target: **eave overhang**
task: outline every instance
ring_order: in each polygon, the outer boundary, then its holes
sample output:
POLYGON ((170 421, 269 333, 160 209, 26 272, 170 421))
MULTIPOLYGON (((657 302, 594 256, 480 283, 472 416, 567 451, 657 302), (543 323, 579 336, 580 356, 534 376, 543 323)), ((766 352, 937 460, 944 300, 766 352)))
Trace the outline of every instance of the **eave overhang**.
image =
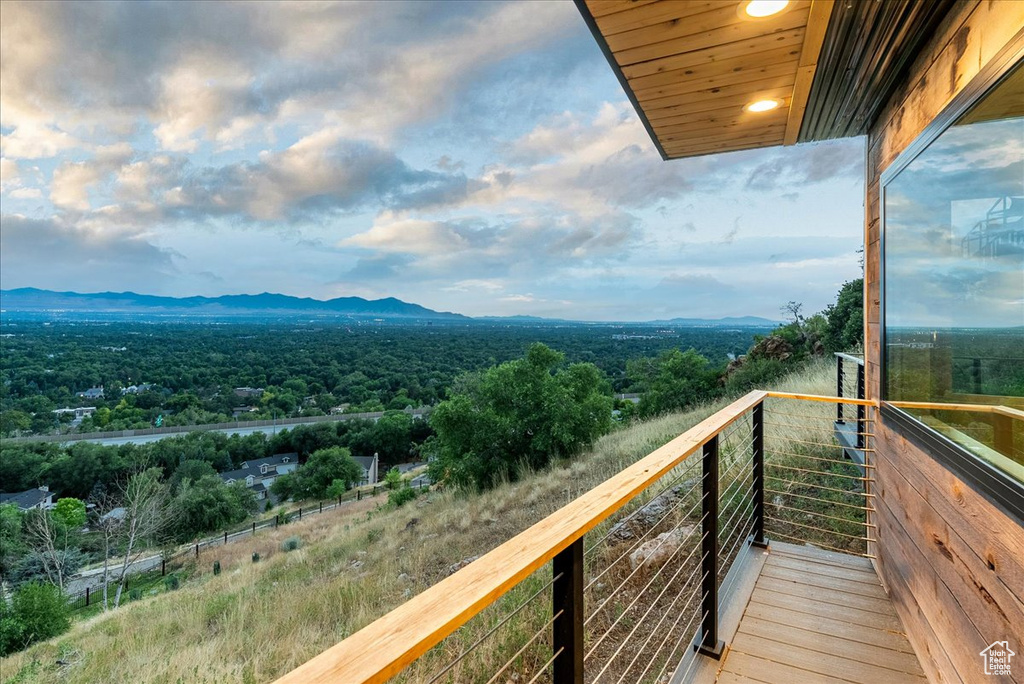
POLYGON ((671 159, 863 134, 924 42, 955 0, 889 0, 880 3, 874 0, 791 0, 782 12, 755 20, 744 13, 745 0, 576 0, 577 6, 664 159, 671 159), (760 100, 773 100, 777 106, 766 112, 747 111, 747 105, 760 100))

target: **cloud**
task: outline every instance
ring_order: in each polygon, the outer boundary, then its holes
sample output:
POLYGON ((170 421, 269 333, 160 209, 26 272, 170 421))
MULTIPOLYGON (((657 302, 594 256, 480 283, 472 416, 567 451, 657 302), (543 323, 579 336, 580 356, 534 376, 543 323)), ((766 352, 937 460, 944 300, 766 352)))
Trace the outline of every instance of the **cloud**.
POLYGON ((747 172, 745 186, 749 190, 769 191, 819 183, 838 178, 858 179, 862 176, 863 158, 857 154, 856 148, 864 145, 862 138, 801 144, 801 154, 771 154, 772 151, 758 151, 749 155, 756 160, 770 154, 770 158, 759 162, 747 172))
POLYGON ((160 290, 160 277, 167 277, 175 272, 174 254, 153 245, 141 235, 117 231, 103 231, 87 230, 66 225, 56 220, 40 220, 18 215, 0 215, 0 268, 4 288, 44 285, 49 288, 79 290, 85 285, 89 289, 139 287, 147 291, 160 290))
POLYGON ((143 116, 151 122, 154 138, 164 150, 191 152, 206 142, 220 149, 236 148, 249 140, 268 140, 273 129, 292 124, 335 127, 342 136, 386 141, 405 126, 438 117, 458 102, 459 94, 491 65, 523 52, 563 39, 580 21, 570 4, 537 9, 520 3, 484 3, 456 6, 444 2, 384 3, 263 2, 259 3, 55 3, 5 2, 2 32, 3 65, 0 77, 4 107, 2 126, 15 129, 4 143, 8 157, 51 156, 72 144, 77 127, 126 132, 143 116))

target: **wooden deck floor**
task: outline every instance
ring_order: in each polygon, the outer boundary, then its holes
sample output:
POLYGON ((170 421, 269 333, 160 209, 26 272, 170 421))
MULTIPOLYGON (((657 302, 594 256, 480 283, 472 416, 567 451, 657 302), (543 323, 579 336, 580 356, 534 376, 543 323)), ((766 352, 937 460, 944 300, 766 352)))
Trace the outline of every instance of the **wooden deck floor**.
POLYGON ((782 543, 773 542, 728 650, 718 670, 716 681, 725 684, 760 682, 771 684, 801 684, 805 682, 923 684, 927 681, 892 605, 867 559, 782 543))

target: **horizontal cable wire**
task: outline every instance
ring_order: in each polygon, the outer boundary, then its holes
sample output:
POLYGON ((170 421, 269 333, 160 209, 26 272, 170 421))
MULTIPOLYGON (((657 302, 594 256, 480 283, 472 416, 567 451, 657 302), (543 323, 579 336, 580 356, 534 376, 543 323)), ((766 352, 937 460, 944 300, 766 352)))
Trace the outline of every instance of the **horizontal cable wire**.
MULTIPOLYGON (((672 626, 666 633, 655 654, 660 653, 665 644, 675 630, 684 613, 680 612, 672 626)), ((677 641, 681 643, 696 619, 703 616, 700 612, 695 612, 683 629, 680 637, 677 641)), ((679 645, 674 645, 672 649, 666 657, 666 661, 658 675, 654 681, 661 681, 661 677, 667 665, 671 662, 673 654, 679 645)), ((642 681, 643 677, 656 661, 656 658, 652 657, 645 668, 637 679, 637 681, 642 681)))
MULTIPOLYGON (((868 558, 875 558, 875 556, 865 553, 861 553, 853 552, 849 549, 844 549, 829 545, 824 543, 816 542, 815 545, 821 548, 844 554, 849 554, 856 555, 868 558)), ((806 544, 805 540, 777 531, 772 531, 772 537, 781 537, 798 543, 802 545, 806 544)), ((871 541, 876 541, 872 539, 871 541)))
POLYGON ((564 613, 564 610, 560 610, 553 615, 551 619, 534 634, 494 675, 488 680, 487 684, 493 684, 504 671, 540 636, 564 613))
MULTIPOLYGON (((585 619, 585 624, 589 623, 596 616, 609 604, 611 600, 634 575, 643 567, 644 563, 640 563, 636 568, 635 567, 625 579, 602 600, 593 613, 585 619)), ((662 547, 668 539, 666 536, 652 551, 652 554, 662 547)), ((705 513, 694 526, 703 525, 703 520, 707 517, 705 513)), ((670 532, 679 529, 680 525, 676 525, 670 532)), ((673 557, 682 546, 681 544, 672 555, 673 557)))
MULTIPOLYGON (((771 451, 770 453, 773 455, 782 453, 796 457, 809 459, 815 461, 840 465, 850 465, 858 467, 875 468, 875 465, 857 463, 848 459, 843 460, 826 458, 802 454, 798 454, 787 452, 771 451)), ((770 466, 775 465, 770 462, 766 465, 770 466)))
MULTIPOLYGON (((619 683, 626 681, 625 677, 629 672, 657 634, 661 625, 670 614, 678 601, 684 595, 681 591, 661 613, 661 617, 651 630, 643 645, 639 648, 631 661, 617 681, 619 683)), ((686 595, 687 599, 683 605, 687 605, 700 590, 700 586, 698 585, 686 595)), ((660 650, 661 646, 657 648, 651 658, 650 663, 660 650)), ((671 633, 672 627, 666 635, 666 639, 671 633)), ((680 610, 679 615, 683 614, 680 610)))
POLYGON ((785 484, 805 486, 847 495, 871 498, 876 498, 874 494, 863 492, 857 492, 828 487, 827 486, 806 482, 785 480, 776 476, 770 476, 766 474, 766 479, 771 479, 785 484))
MULTIPOLYGON (((877 527, 876 525, 858 521, 845 519, 821 513, 815 511, 805 510, 790 507, 779 504, 772 504, 775 508, 792 511, 798 513, 822 517, 841 522, 865 526, 868 527, 877 527)), ((827 501, 822 500, 823 503, 832 503, 827 501)))
POLYGON ((766 521, 772 521, 788 525, 794 525, 801 528, 819 532, 832 535, 837 535, 846 538, 865 541, 871 541, 866 537, 857 536, 804 524, 788 520, 785 520, 766 515, 766 521))
MULTIPOLYGON (((778 415, 805 420, 813 423, 825 420, 833 420, 834 412, 834 403, 831 408, 827 408, 819 415, 792 413, 780 411, 770 408, 766 408, 766 420, 770 420, 774 416, 778 415)), ((864 418, 864 422, 873 422, 874 418, 866 414, 864 418)), ((855 417, 851 414, 851 422, 856 421, 855 417)), ((847 408, 852 405, 847 404, 843 405, 847 408)))
MULTIPOLYGON (((663 675, 671 662, 676 649, 683 644, 682 637, 677 643, 676 647, 669 653, 669 658, 663 666, 655 680, 660 682, 663 675)), ((688 681, 690 670, 699 659, 695 656, 691 661, 683 675, 678 681, 688 681)), ((709 613, 706 611, 700 614, 701 622, 702 623, 709 613)))
MULTIPOLYGON (((696 462, 689 466, 648 501, 612 526, 612 530, 617 525, 624 524, 640 513, 648 504, 661 496, 677 483, 682 480, 684 476, 697 469, 696 462)), ((604 536, 593 544, 590 548, 586 550, 585 555, 589 555, 612 534, 611 529, 604 536)), ((691 491, 700 485, 699 481, 688 490, 691 491)))
MULTIPOLYGON (((682 547, 681 543, 680 545, 655 573, 644 587, 640 590, 627 607, 613 622, 600 638, 594 643, 589 652, 584 655, 584 661, 593 654, 597 648, 619 623, 629 612, 639 599, 654 582, 659 577, 661 573, 669 564, 682 547)), ((697 551, 702 547, 696 545, 694 548, 680 564, 677 573, 681 570, 693 555, 697 551)), ((703 560, 705 556, 701 556, 701 563, 693 574, 702 567, 703 560)), ((598 610, 599 611, 610 602, 607 599, 598 610)), ((586 622, 596 616, 599 612, 595 612, 586 622)), ((644 565, 640 564, 638 569, 644 565)))
MULTIPOLYGON (((778 491, 766 487, 764 492, 782 496, 794 497, 811 501, 820 502, 825 502, 826 500, 799 494, 778 491)), ((860 506, 843 502, 827 501, 830 506, 838 506, 853 509, 874 512, 873 508, 864 506, 860 506)), ((772 505, 778 505, 770 502, 766 502, 765 506, 772 505)))
POLYGON ((471 652, 481 644, 485 640, 495 633, 499 628, 505 624, 542 593, 552 586, 554 582, 562 577, 564 573, 560 573, 549 581, 539 590, 527 599, 514 610, 463 652, 430 680, 427 684, 433 684, 465 658, 471 652))
POLYGON ((849 480, 863 482, 869 481, 871 478, 863 476, 857 476, 849 475, 827 471, 820 471, 783 465, 776 463, 768 463, 765 468, 775 468, 788 471, 806 473, 814 475, 820 475, 830 477, 836 477, 849 480))
MULTIPOLYGON (((596 576, 587 583, 584 588, 585 591, 595 584, 596 582, 624 558, 638 548, 645 539, 663 522, 669 517, 684 500, 684 497, 679 497, 677 503, 656 523, 652 526, 628 548, 613 561, 609 564, 596 576)), ((699 499, 683 517, 682 520, 688 520, 690 515, 701 505, 699 499)), ((670 531, 677 529, 682 525, 678 524, 669 530, 670 531)), ((664 540, 653 550, 656 550, 666 541, 664 540)))
MULTIPOLYGON (((683 569, 684 564, 680 564, 674 575, 670 578, 654 600, 650 604, 645 612, 637 621, 626 637, 621 640, 618 647, 592 681, 592 684, 595 684, 603 675, 615 660, 626 644, 636 631, 644 622, 652 610, 657 606, 658 602, 676 579, 683 569)), ((684 584, 684 586, 692 580, 695 573, 692 573, 684 584)), ((623 613, 624 616, 629 609, 623 613)))
POLYGON ((533 684, 550 666, 554 661, 565 649, 564 645, 558 649, 552 656, 526 684, 533 684))
MULTIPOLYGON (((811 426, 806 424, 800 425, 776 421, 766 422, 765 429, 777 428, 787 428, 795 430, 815 430, 823 432, 834 433, 837 422, 831 417, 831 421, 827 427, 819 425, 811 426)), ((858 422, 855 417, 844 417, 844 422, 837 424, 852 426, 858 422)), ((844 434, 873 436, 873 433, 843 430, 844 434)))

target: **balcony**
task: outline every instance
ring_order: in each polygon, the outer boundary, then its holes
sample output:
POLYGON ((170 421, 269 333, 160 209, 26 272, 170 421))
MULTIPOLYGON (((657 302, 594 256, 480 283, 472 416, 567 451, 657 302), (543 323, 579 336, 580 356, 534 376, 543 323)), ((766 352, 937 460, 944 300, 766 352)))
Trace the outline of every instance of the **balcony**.
POLYGON ((528 529, 278 680, 283 684, 319 682, 571 682, 710 682, 763 681, 918 682, 925 677, 872 563, 876 538, 871 402, 855 397, 826 397, 757 391, 746 395, 528 529), (851 449, 835 418, 840 407, 854 416, 859 448, 851 449))

